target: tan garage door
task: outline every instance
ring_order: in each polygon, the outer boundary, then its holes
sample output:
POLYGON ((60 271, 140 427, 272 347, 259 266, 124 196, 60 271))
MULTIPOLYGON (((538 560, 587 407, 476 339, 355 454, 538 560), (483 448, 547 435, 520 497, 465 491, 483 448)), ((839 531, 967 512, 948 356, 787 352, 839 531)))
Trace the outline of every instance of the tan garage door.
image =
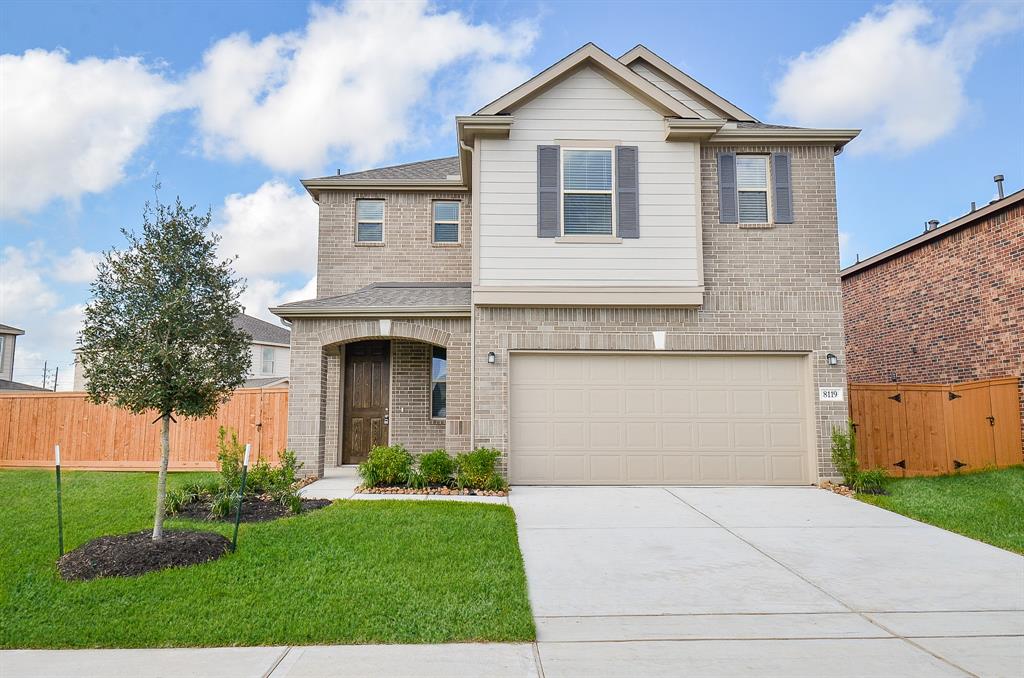
POLYGON ((797 484, 810 483, 807 453, 808 399, 805 382, 805 357, 772 355, 728 356, 661 354, 513 354, 510 379, 510 481, 520 484, 797 484))

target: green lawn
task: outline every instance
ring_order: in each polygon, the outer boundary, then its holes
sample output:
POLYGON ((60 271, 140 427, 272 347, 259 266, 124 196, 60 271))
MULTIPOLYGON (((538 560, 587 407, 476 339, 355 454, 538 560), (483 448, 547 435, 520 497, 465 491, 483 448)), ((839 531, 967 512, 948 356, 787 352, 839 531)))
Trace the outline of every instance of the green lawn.
POLYGON ((1003 469, 966 474, 889 480, 886 486, 889 496, 858 495, 858 499, 933 525, 977 539, 1008 550, 1024 553, 1024 466, 1016 466, 1003 469))
MULTIPOLYGON (((241 525, 238 552, 207 564, 131 577, 67 583, 58 577, 54 481, 52 472, 35 470, 0 470, 0 648, 207 646, 366 643, 436 643, 458 641, 530 641, 535 635, 513 512, 506 506, 436 501, 342 501, 322 510, 269 523, 241 525)), ((64 472, 65 545, 68 551, 97 536, 135 531, 151 527, 156 481, 154 473, 64 472)), ((172 520, 168 526, 215 530, 230 537, 230 526, 172 520)), ((171 474, 170 487, 176 487, 195 475, 171 474)))

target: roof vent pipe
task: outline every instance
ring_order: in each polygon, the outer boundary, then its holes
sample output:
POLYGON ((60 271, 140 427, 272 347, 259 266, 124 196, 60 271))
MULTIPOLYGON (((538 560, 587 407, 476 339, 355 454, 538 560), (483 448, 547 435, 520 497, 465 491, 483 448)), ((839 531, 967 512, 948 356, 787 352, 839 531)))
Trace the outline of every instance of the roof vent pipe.
POLYGON ((996 183, 998 194, 999 199, 1004 199, 1004 190, 1003 185, 1004 177, 1002 174, 998 174, 993 177, 994 182, 996 183))
POLYGON ((934 230, 938 228, 940 221, 933 219, 927 222, 925 229, 926 232, 934 230))
POLYGON ((971 205, 970 212, 972 213, 977 210, 976 206, 976 202, 975 201, 971 201, 971 205))
POLYGON ((336 171, 337 176, 341 176, 341 170, 339 167, 336 171))

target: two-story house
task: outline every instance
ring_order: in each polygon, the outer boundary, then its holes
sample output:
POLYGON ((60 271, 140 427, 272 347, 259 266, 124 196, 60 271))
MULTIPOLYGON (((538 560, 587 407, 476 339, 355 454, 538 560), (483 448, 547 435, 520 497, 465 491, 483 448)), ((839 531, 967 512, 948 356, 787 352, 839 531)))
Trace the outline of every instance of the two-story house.
POLYGON ((289 443, 310 473, 362 460, 374 444, 401 443, 416 452, 441 447, 457 453, 480 445, 500 449, 510 482, 522 484, 806 484, 833 473, 828 454, 831 428, 845 426, 846 404, 818 391, 845 385, 835 190, 834 158, 857 130, 803 129, 764 124, 640 45, 617 59, 589 43, 474 114, 456 118, 458 156, 303 181, 319 208, 318 298, 271 309, 292 323, 289 443))

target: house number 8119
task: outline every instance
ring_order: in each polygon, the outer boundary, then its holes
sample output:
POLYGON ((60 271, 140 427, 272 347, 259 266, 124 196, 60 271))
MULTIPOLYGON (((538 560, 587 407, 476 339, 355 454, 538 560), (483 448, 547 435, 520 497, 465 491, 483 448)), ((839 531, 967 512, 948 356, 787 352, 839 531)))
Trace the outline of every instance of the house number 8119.
POLYGON ((844 399, 843 388, 831 387, 826 387, 822 388, 819 388, 819 401, 843 401, 844 399))

